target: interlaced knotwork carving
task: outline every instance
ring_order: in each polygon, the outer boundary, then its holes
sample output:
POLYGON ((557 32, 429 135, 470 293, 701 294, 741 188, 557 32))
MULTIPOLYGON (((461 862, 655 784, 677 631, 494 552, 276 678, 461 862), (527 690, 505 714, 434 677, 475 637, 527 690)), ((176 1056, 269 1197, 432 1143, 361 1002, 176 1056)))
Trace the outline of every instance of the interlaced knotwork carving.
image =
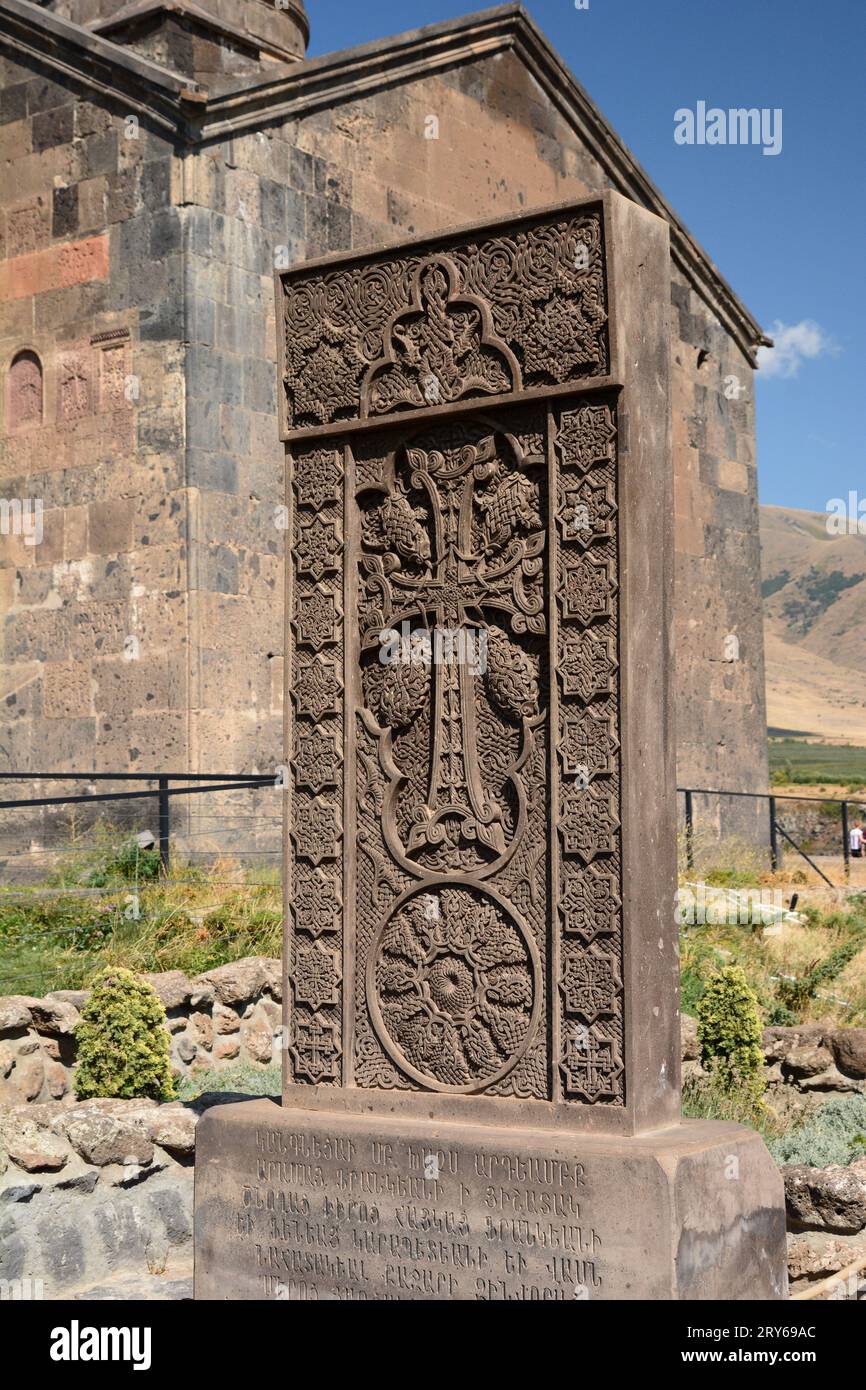
POLYGON ((608 369, 607 314, 600 214, 591 210, 471 242, 444 243, 431 254, 383 255, 314 276, 288 275, 283 282, 284 377, 287 427, 293 429, 384 415, 394 411, 446 405, 475 396, 508 394, 530 386, 561 385, 608 369))
POLYGON ((381 728, 382 762, 388 777, 384 816, 385 840, 398 863, 419 874, 457 870, 487 875, 507 861, 526 802, 520 771, 540 717, 538 656, 531 639, 544 633, 542 557, 544 534, 539 507, 539 469, 525 460, 517 440, 486 423, 447 426, 409 440, 394 452, 388 486, 363 497, 361 612, 377 620, 362 632, 363 697, 381 728), (474 755, 481 727, 493 725, 497 757, 484 768, 474 755), (408 732, 426 709, 431 737, 427 751, 408 732), (427 777, 422 787, 410 771, 422 757, 427 777))
POLYGON ((591 1103, 623 1104, 622 1023, 622 940, 620 879, 617 642, 618 621, 616 472, 613 457, 615 425, 610 406, 581 406, 557 411, 555 445, 557 460, 556 599, 557 607, 558 743, 560 860, 557 898, 562 934, 559 944, 559 971, 562 1017, 559 1057, 565 1098, 591 1103))
POLYGON ((342 1014, 339 985, 342 969, 341 877, 342 873, 343 721, 341 698, 344 633, 342 607, 342 459, 338 450, 300 450, 292 462, 292 527, 288 561, 292 567, 290 622, 294 633, 291 687, 296 714, 291 762, 291 917, 288 949, 292 987, 289 1020, 289 1064, 293 1080, 318 1084, 339 1084, 342 1014))
POLYGON ((609 372, 601 209, 594 203, 578 212, 528 218, 503 231, 377 254, 329 269, 292 272, 283 279, 285 418, 290 435, 320 435, 293 451, 290 601, 291 749, 290 1076, 308 1084, 491 1095, 621 1107, 625 1103, 620 815, 619 641, 619 529, 615 399, 607 381, 581 391, 580 381, 609 372))
MULTIPOLYGON (((539 434, 503 433, 493 421, 443 427, 393 442, 377 486, 360 488, 359 614, 376 616, 361 632, 364 753, 359 764, 358 978, 374 969, 366 923, 372 911, 384 922, 383 899, 397 900, 389 880, 478 885, 481 879, 509 889, 502 910, 524 924, 530 959, 546 959, 545 805, 547 676, 542 563, 546 504, 543 445, 539 434), (375 767, 366 750, 375 737, 375 767)), ((476 1065, 457 1051, 446 1021, 406 1024, 414 1041, 404 1049, 384 1025, 372 1035, 357 1013, 355 1075, 359 1085, 416 1085, 541 1096, 550 1094, 545 1036, 526 1049, 503 1052, 496 1041, 506 1024, 485 1003, 494 1030, 489 1041, 461 1013, 455 1045, 467 1030, 476 1065), (435 1061, 434 1040, 448 1033, 449 1063, 435 1061), (423 1066, 419 1038, 432 1053, 423 1066)), ((546 995, 540 967, 532 971, 529 1022, 546 995)), ((381 1018, 394 1018, 409 1002, 389 996, 381 1018)), ((362 1008, 380 1008, 365 997, 362 1008)))

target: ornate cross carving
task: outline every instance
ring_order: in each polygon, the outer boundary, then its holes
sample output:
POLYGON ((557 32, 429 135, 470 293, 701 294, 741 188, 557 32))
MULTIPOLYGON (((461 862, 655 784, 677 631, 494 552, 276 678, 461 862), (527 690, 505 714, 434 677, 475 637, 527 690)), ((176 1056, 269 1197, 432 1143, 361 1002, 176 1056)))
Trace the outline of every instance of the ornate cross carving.
POLYGON ((414 868, 460 867, 489 873, 507 852, 515 831, 509 809, 484 779, 477 759, 479 702, 486 699, 522 730, 512 772, 515 787, 539 706, 537 663, 514 639, 524 634, 545 632, 541 563, 545 536, 539 508, 538 457, 525 458, 517 441, 481 423, 443 428, 412 439, 394 460, 390 485, 365 512, 363 572, 365 681, 369 705, 386 734, 385 762, 393 761, 394 731, 407 726, 428 704, 432 741, 426 796, 411 807, 411 824, 403 844, 393 822, 394 801, 403 780, 397 773, 385 817, 392 848, 399 858, 412 857, 414 868))

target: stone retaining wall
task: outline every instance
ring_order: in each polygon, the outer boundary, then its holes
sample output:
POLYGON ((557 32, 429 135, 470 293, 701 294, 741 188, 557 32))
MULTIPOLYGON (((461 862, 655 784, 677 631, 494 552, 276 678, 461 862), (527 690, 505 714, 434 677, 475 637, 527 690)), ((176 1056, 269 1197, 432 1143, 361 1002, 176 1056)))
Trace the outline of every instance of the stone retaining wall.
MULTIPOLYGON (((249 956, 190 979, 180 970, 145 975, 165 1005, 173 1068, 182 1076, 241 1062, 259 1066, 280 1063, 282 977, 279 959, 249 956)), ((40 999, 24 996, 0 996, 0 1107, 71 1097, 75 1052, 74 1031, 88 991, 55 991, 40 999)), ((763 1045, 770 1091, 789 1086, 801 1093, 866 1092, 866 1028, 841 1028, 831 1024, 814 1023, 764 1029, 763 1045)), ((684 1074, 700 1069, 696 1020, 682 1014, 681 1027, 684 1074)))
MULTIPOLYGON (((0 1111, 0 1280, 40 1281, 44 1298, 105 1297, 183 1298, 191 1296, 193 1181, 196 1122, 208 1105, 245 1098, 228 1094, 206 1096, 192 1103, 107 1100, 27 1104, 0 1111)), ((796 1164, 783 1168, 788 1216, 789 1271, 792 1291, 814 1284, 866 1255, 866 1159, 844 1167, 810 1168, 796 1164)), ((866 1273, 844 1285, 837 1296, 866 1298, 866 1273)))
MULTIPOLYGON (((0 998, 0 1280, 41 1279, 43 1297, 123 1297, 174 1298, 191 1296, 193 1170, 196 1121, 207 1105, 242 1098, 231 1094, 205 1096, 193 1103, 107 1100, 73 1101, 72 1078, 75 1056, 74 1029, 88 993, 61 990, 39 1000, 22 996, 0 998)), ((254 956, 189 979, 178 970, 148 977, 166 1007, 173 1065, 183 1075, 245 1062, 261 1068, 280 1059, 281 968, 278 960, 254 956)), ((789 1268, 792 1291, 812 1285, 866 1255, 866 1162, 866 1158, 844 1167, 811 1168, 794 1164, 783 1169, 788 1213, 789 1268)), ((771 1099, 818 1104, 832 1092, 866 1093, 866 1030, 810 1024, 764 1030, 763 1043, 771 1099)), ((685 1073, 700 1070, 695 1020, 682 1016, 682 1048, 685 1073)), ((845 1284, 839 1295, 850 1298, 866 1295, 866 1278, 845 1284)))
MULTIPOLYGON (((171 1064, 180 1076, 242 1062, 263 1066, 280 1061, 282 979, 280 960, 263 957, 250 957, 218 967, 191 980, 179 970, 141 976, 151 983, 164 1004, 171 1041, 171 1064)), ((71 1099, 75 1049, 74 1033, 81 1011, 89 996, 89 991, 56 991, 40 999, 23 996, 0 997, 0 1107, 71 1099)))
MULTIPOLYGON (((822 1168, 786 1164, 783 1168, 787 1215, 789 1277, 791 1293, 806 1289, 866 1257, 866 1158, 846 1166, 832 1165, 822 1168)), ((831 1024, 818 1023, 764 1029, 762 1041, 769 1103, 780 1112, 816 1109, 834 1093, 866 1094, 866 1028, 841 1028, 831 1024)), ((701 1073, 696 1020, 683 1014, 681 1032, 684 1075, 701 1073)), ((837 1288, 834 1297, 866 1300, 866 1269, 837 1288)))
MULTIPOLYGON (((838 1093, 866 1093, 866 1028, 839 1027, 831 1023, 810 1023, 788 1027, 771 1027, 763 1029, 762 1046, 765 1060, 766 1080, 771 1094, 784 1087, 792 1087, 805 1094, 838 1093)), ((681 1038, 684 1076, 701 1071, 696 1019, 681 1014, 681 1038)))
POLYGON ((158 1104, 154 1101, 101 1099, 69 1104, 61 1100, 0 1110, 0 1281, 24 1281, 24 1290, 47 1299, 74 1297, 190 1297, 192 1260, 193 1168, 196 1121, 208 1102, 158 1104))

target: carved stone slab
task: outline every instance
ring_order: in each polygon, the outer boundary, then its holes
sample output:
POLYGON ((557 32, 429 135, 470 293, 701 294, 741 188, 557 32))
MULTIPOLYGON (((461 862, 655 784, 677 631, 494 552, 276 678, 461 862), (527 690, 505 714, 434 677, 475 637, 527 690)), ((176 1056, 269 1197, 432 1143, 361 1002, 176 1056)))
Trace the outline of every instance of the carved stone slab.
POLYGON ((613 196, 374 254, 301 265, 279 277, 283 432, 288 445, 287 697, 289 761, 286 908, 286 1086, 302 1103, 361 1110, 380 1092, 392 1106, 458 1115, 506 1113, 543 1123, 630 1130, 675 1113, 677 1082, 673 889, 673 789, 667 707, 670 488, 666 231, 657 219, 613 196), (654 701, 649 722, 623 720, 624 686, 638 682, 654 701), (643 1035, 628 1032, 640 975, 648 982, 643 1035), (623 886, 629 853, 637 876, 623 886))
POLYGON ((280 277, 283 430, 285 438, 383 418, 401 412, 475 400, 489 403, 524 393, 541 394, 608 373, 610 351, 601 205, 596 203, 497 227, 389 253, 322 264, 318 274, 303 265, 280 277))

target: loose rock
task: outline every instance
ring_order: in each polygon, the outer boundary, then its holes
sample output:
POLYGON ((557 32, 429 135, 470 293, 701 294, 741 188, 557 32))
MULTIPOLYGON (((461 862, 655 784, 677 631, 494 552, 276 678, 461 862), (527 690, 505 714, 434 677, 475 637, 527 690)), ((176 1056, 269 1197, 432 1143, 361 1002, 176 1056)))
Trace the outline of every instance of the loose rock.
POLYGON ((197 1117, 195 1112, 180 1105, 167 1105, 159 1108, 148 1128, 148 1135, 152 1142, 174 1153, 189 1155, 194 1154, 197 1117))
POLYGON ((835 1032, 832 1039, 833 1052, 838 1069, 847 1076, 856 1079, 866 1079, 866 1028, 842 1028, 835 1032))
POLYGON ((172 1009, 181 1008, 187 1005, 193 992, 193 985, 185 973, 179 970, 171 970, 166 972, 142 974, 141 978, 151 985, 166 1009, 172 1009))
POLYGON ((803 1165, 792 1165, 783 1169, 787 1209, 792 1221, 803 1228, 850 1234, 854 1234, 866 1227, 866 1160, 846 1166, 832 1165, 826 1168, 814 1168, 803 1165))
POLYGON ((149 1139, 136 1127, 110 1115, 93 1111, 83 1115, 78 1106, 75 1112, 70 1113, 64 1125, 65 1133, 76 1152, 87 1162, 99 1167, 115 1164, 147 1166, 153 1159, 153 1146, 149 1139))
POLYGON ((55 1035, 72 1036, 79 1018, 79 1011, 74 1005, 48 995, 41 999, 33 1000, 30 1007, 33 1026, 39 1031, 55 1035))
POLYGON ((12 1031, 29 1027, 31 1022, 31 1015, 30 1006, 38 1001, 29 997, 12 995, 0 997, 0 1032, 12 1031))
POLYGON ((2 1118, 2 1139, 9 1157, 19 1167, 29 1172, 56 1171, 64 1167, 69 1158, 68 1148, 59 1138, 27 1119, 20 1118, 16 1112, 12 1111, 2 1118))

